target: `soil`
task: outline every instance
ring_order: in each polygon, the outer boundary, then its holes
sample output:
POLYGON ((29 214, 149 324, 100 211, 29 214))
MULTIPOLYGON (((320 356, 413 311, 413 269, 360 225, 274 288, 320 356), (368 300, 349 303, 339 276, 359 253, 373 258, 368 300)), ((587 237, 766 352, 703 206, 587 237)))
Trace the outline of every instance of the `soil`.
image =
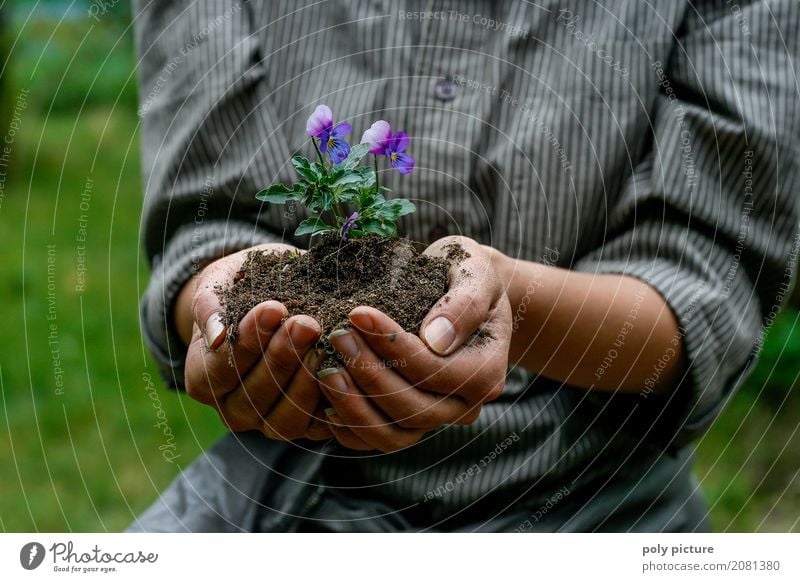
MULTIPOLYGON (((369 235, 359 239, 343 241, 334 233, 323 236, 307 253, 285 252, 280 254, 258 251, 250 252, 231 286, 216 288, 223 307, 222 320, 228 329, 226 341, 232 344, 236 340, 240 319, 257 304, 267 300, 277 300, 285 305, 290 315, 305 314, 316 319, 323 329, 319 347, 327 348, 326 336, 335 329, 349 327, 348 314, 355 306, 364 305, 375 307, 388 315, 408 332, 418 333, 420 325, 431 308, 440 300, 447 301, 448 275, 451 262, 459 262, 470 255, 459 245, 452 245, 445 258, 420 254, 409 240, 369 235)), ((323 362, 323 367, 331 366, 332 362, 323 362)))

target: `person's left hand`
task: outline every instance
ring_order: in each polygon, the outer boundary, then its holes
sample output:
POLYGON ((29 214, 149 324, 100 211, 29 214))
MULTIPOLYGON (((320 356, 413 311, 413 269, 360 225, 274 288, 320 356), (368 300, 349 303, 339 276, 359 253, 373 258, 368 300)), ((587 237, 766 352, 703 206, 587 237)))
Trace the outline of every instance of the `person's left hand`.
POLYGON ((395 451, 416 443, 427 433, 447 424, 470 424, 477 420, 483 404, 498 397, 504 388, 511 334, 511 311, 509 301, 493 267, 488 250, 473 240, 463 237, 449 237, 432 244, 424 253, 445 257, 452 243, 460 243, 470 256, 451 266, 449 292, 429 313, 421 326, 420 337, 404 331, 397 323, 377 309, 363 306, 355 308, 349 315, 352 329, 334 331, 329 338, 345 367, 321 370, 318 374, 321 388, 334 408, 327 410, 333 434, 342 445, 353 449, 395 451), (482 337, 473 337, 475 331, 480 329, 482 337))

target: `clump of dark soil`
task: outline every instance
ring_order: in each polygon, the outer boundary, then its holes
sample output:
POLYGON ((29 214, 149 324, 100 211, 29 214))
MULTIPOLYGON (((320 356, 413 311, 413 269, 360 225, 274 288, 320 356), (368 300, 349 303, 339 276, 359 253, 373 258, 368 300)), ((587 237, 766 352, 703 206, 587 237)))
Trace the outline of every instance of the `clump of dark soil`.
POLYGON ((284 303, 290 315, 304 314, 315 318, 322 327, 322 344, 328 334, 338 328, 349 326, 347 314, 358 305, 372 306, 387 314, 406 331, 416 333, 428 312, 448 292, 448 274, 451 261, 461 261, 465 253, 461 246, 448 252, 447 259, 420 254, 408 240, 368 235, 359 239, 343 241, 336 235, 325 235, 306 253, 287 252, 279 254, 257 251, 248 254, 232 286, 216 288, 223 306, 222 319, 228 330, 226 342, 235 343, 240 319, 257 304, 267 300, 274 300, 284 303))

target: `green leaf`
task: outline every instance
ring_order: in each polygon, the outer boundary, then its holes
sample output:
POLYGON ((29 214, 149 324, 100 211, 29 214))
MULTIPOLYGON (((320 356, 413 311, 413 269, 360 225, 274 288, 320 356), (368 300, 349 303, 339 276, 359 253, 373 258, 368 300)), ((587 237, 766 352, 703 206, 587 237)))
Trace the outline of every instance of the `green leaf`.
POLYGON ((291 158, 291 162, 295 168, 301 167, 310 169, 312 163, 306 157, 302 156, 295 156, 291 158))
POLYGON ((331 187, 339 187, 351 184, 355 184, 364 181, 364 177, 356 173, 352 172, 346 172, 341 177, 331 184, 331 187))
POLYGON ((374 168, 368 166, 357 168, 354 172, 358 174, 362 177, 362 181, 359 187, 366 188, 372 188, 376 182, 376 174, 374 168))
POLYGON ((311 162, 306 158, 302 156, 294 156, 291 161, 298 175, 302 178, 313 183, 317 183, 321 180, 317 173, 312 168, 311 162))
POLYGON ((338 170, 340 169, 345 171, 354 169, 361 161, 370 149, 368 144, 358 144, 351 147, 350 153, 345 160, 333 167, 338 170))
POLYGON ((334 196, 332 191, 328 187, 323 187, 316 191, 313 202, 315 207, 314 212, 325 212, 331 210, 334 202, 334 196))
POLYGON ((375 233, 384 236, 393 236, 397 232, 395 224, 390 221, 381 221, 377 219, 371 218, 369 219, 359 220, 359 225, 364 233, 375 233))
POLYGON ((369 177, 374 177, 375 173, 375 169, 371 166, 363 166, 356 168, 352 171, 366 178, 369 177))
POLYGON ((334 228, 328 225, 319 218, 315 217, 304 219, 301 223, 300 223, 295 231, 294 235, 299 236, 309 234, 313 236, 321 233, 335 230, 334 228))
MULTIPOLYGON (((377 205, 385 200, 382 195, 376 193, 373 188, 362 188, 362 189, 357 198, 358 206, 365 211, 370 211, 377 205)), ((368 216, 375 213, 368 212, 368 216)))
POLYGON ((353 203, 359 208, 363 207, 363 204, 360 203, 360 199, 361 191, 355 188, 347 188, 338 193, 337 200, 341 203, 353 203))
POLYGON ((278 183, 271 186, 266 189, 261 191, 256 194, 256 198, 262 201, 277 204, 283 204, 291 200, 296 200, 300 199, 300 192, 297 191, 297 183, 291 188, 281 183, 278 183))
POLYGON ((394 199, 377 204, 375 208, 377 214, 381 216, 395 220, 402 216, 415 212, 416 206, 411 201, 404 199, 394 199))
POLYGON ((325 179, 323 181, 324 183, 329 185, 334 183, 341 177, 345 174, 345 171, 340 169, 334 169, 331 173, 326 175, 325 179))
POLYGON ((316 175, 310 168, 305 168, 299 167, 295 169, 299 176, 311 182, 315 183, 319 180, 316 175))
POLYGON ((315 162, 311 164, 311 168, 312 172, 316 175, 319 181, 323 181, 328 176, 327 171, 323 165, 319 162, 315 162))

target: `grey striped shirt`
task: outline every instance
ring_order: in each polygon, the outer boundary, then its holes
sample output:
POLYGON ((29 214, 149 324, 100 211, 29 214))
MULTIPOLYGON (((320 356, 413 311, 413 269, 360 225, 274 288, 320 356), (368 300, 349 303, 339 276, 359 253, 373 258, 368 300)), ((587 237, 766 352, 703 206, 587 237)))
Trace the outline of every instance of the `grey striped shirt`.
POLYGON ((546 500, 565 485, 575 490, 614 476, 639 480, 648 462, 683 448, 710 425, 757 353, 765 325, 771 322, 791 281, 796 250, 798 151, 798 90, 793 61, 798 53, 799 4, 794 0, 752 2, 653 0, 542 2, 439 1, 419 2, 376 1, 266 2, 137 0, 135 7, 146 197, 142 237, 153 271, 141 308, 143 333, 171 386, 181 387, 185 352, 171 325, 170 310, 178 290, 199 267, 222 254, 263 242, 286 240, 304 246, 290 234, 305 212, 260 204, 253 194, 269 183, 292 180, 288 159, 309 147, 303 124, 316 105, 326 103, 359 134, 379 117, 411 135, 416 171, 399 182, 389 171, 381 180, 418 205, 418 212, 402 220, 401 228, 409 238, 428 242, 447 233, 467 235, 514 257, 589 272, 627 274, 647 282, 663 295, 680 320, 690 371, 671 395, 615 395, 558 384, 519 369, 511 370, 503 397, 486 406, 475 425, 445 427, 406 451, 358 459, 357 478, 400 507, 424 503, 440 517, 483 499, 546 500))

